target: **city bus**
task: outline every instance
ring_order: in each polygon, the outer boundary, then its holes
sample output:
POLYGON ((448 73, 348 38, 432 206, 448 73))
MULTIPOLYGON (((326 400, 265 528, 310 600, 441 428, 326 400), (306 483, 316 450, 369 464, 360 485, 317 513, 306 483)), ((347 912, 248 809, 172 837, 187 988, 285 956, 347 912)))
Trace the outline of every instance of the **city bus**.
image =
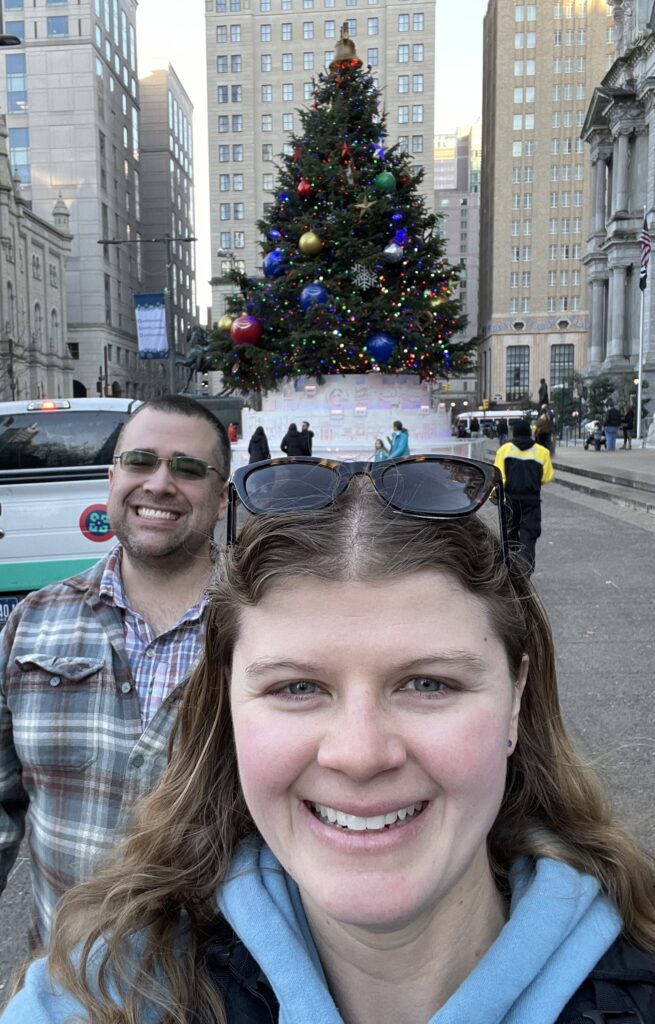
POLYGON ((509 436, 511 437, 512 425, 518 421, 529 418, 532 423, 537 417, 536 411, 532 410, 502 409, 476 410, 469 409, 456 415, 452 423, 452 436, 458 437, 461 425, 466 432, 466 436, 470 436, 472 419, 476 417, 480 425, 480 436, 496 437, 496 425, 499 419, 503 419, 507 421, 509 428, 509 436))

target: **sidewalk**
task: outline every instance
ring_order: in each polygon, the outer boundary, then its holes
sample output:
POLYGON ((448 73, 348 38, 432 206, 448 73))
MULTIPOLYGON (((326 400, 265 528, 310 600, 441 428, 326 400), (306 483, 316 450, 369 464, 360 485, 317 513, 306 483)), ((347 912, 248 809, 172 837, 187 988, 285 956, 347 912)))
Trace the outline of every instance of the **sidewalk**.
POLYGON ((592 449, 585 451, 582 445, 558 444, 553 460, 556 473, 558 467, 562 470, 582 475, 605 479, 609 482, 635 488, 645 487, 645 489, 655 491, 655 449, 635 448, 623 450, 619 447, 613 452, 608 452, 603 449, 599 452, 592 449))

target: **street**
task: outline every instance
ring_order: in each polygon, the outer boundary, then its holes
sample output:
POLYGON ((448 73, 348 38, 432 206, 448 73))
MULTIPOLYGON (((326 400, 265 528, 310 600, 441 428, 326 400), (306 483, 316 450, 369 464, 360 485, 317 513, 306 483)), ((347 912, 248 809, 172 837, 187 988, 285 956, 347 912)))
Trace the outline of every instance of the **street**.
MULTIPOLYGON (((561 700, 569 730, 581 750, 608 783, 620 818, 651 852, 655 854, 655 761, 651 687, 655 676, 652 613, 655 601, 655 515, 631 511, 553 485, 544 490, 544 532, 537 546, 537 567, 534 580, 552 620, 557 651, 561 700)), ((29 915, 29 866, 25 847, 0 902, 0 1002, 11 971, 25 953, 25 933, 29 915)))

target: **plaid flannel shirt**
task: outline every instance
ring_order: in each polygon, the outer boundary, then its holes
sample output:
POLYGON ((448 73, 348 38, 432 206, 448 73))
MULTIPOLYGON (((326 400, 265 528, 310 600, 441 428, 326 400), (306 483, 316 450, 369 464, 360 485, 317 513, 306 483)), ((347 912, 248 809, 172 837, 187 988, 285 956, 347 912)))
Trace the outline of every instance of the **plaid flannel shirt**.
MULTIPOLYGON (((88 571, 30 594, 15 610, 0 635, 0 893, 4 888, 22 839, 29 807, 35 930, 45 942, 57 901, 66 890, 89 875, 101 855, 111 846, 116 833, 124 829, 135 801, 155 786, 166 764, 168 741, 185 679, 175 685, 143 730, 138 695, 130 669, 121 611, 99 592, 106 558, 88 571)), ((197 651, 199 655, 205 623, 197 622, 197 651)))

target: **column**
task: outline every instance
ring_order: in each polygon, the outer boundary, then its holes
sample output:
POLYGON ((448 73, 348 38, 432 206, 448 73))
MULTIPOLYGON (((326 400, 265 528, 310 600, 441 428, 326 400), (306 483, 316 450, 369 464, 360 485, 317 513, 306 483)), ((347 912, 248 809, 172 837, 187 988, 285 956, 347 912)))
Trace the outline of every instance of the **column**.
POLYGON ((610 271, 610 287, 611 293, 610 300, 610 327, 608 340, 607 353, 603 369, 607 370, 614 366, 626 364, 624 352, 625 299, 626 266, 614 266, 610 271))
POLYGON ((604 359, 604 310, 605 280, 601 278, 596 278, 591 281, 591 318, 588 357, 589 368, 599 369, 604 359))
POLYGON ((615 141, 614 153, 615 157, 615 196, 614 213, 627 212, 628 208, 628 166, 629 140, 627 134, 620 134, 615 141))
POLYGON ((606 171, 606 162, 599 154, 593 164, 593 198, 592 221, 592 233, 602 233, 605 229, 605 193, 606 171))

